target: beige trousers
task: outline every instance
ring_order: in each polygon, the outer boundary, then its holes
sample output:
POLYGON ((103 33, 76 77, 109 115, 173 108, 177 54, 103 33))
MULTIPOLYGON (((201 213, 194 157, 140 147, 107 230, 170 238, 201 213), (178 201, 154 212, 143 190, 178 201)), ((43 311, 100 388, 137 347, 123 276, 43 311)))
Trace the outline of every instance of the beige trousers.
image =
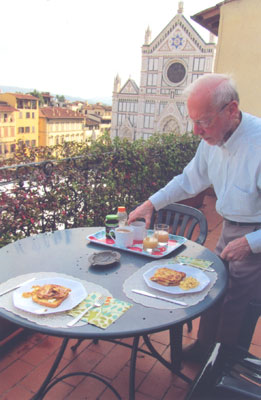
MULTIPOLYGON (((239 334, 243 318, 249 301, 254 299, 261 302, 261 253, 251 253, 247 258, 241 261, 233 261, 228 263, 227 267, 229 271, 229 284, 227 290, 223 299, 202 315, 199 328, 198 337, 199 341, 204 345, 209 345, 216 341, 228 344, 237 344, 239 334)), ((246 234, 261 228, 260 224, 255 225, 239 226, 233 225, 224 220, 222 232, 215 251, 218 256, 229 242, 246 234)))

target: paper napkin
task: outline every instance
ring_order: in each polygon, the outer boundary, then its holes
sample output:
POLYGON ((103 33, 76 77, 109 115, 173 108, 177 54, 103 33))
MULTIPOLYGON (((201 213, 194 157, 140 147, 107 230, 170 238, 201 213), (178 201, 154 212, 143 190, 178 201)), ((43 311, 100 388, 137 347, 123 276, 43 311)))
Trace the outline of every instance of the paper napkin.
MULTIPOLYGON (((113 298, 108 296, 105 302, 101 307, 95 307, 88 312, 81 320, 87 322, 96 326, 103 329, 107 328, 129 309, 133 306, 133 304, 113 298)), ((77 306, 71 310, 67 312, 71 316, 75 317, 83 311, 90 306, 94 304, 95 300, 102 294, 97 292, 92 292, 77 306)))

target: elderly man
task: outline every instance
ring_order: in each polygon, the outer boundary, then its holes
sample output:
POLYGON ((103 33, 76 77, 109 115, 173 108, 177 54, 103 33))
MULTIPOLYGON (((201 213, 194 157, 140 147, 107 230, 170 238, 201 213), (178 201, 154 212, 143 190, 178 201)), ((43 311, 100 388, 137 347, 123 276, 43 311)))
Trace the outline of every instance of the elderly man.
POLYGON ((229 270, 229 286, 224 299, 201 317, 197 341, 191 347, 184 350, 184 358, 200 360, 212 343, 218 341, 228 344, 236 344, 242 321, 248 302, 252 299, 261 300, 261 292, 260 288, 261 280, 261 119, 240 111, 238 94, 233 81, 229 76, 220 74, 209 74, 200 78, 186 89, 188 114, 194 126, 194 134, 199 136, 203 139, 200 143, 195 156, 185 168, 183 173, 173 178, 167 185, 152 196, 129 215, 129 223, 140 217, 145 218, 148 227, 154 207, 157 211, 168 204, 192 197, 207 188, 212 184, 217 197, 216 208, 218 213, 224 218, 222 232, 216 247, 216 253, 227 263, 229 270))

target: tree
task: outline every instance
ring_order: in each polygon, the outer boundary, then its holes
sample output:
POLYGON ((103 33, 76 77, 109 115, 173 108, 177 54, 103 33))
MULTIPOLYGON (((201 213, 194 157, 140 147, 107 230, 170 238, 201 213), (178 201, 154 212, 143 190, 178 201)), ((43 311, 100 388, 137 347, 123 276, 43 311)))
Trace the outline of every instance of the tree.
POLYGON ((34 91, 28 93, 31 95, 35 97, 39 98, 39 105, 40 107, 44 105, 44 99, 41 92, 40 92, 35 89, 34 90, 34 91))
POLYGON ((65 98, 64 95, 56 95, 56 100, 57 98, 58 102, 64 103, 65 102, 65 98))

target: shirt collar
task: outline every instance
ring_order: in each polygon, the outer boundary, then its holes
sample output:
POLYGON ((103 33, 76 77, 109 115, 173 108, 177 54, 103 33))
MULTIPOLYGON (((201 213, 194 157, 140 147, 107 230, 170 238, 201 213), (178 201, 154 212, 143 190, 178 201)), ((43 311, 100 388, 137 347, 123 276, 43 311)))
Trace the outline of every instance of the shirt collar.
POLYGON ((230 137, 230 138, 220 147, 225 149, 231 154, 232 154, 236 152, 238 147, 238 142, 240 142, 245 132, 245 127, 247 116, 246 118, 246 113, 241 112, 242 116, 241 121, 240 123, 236 129, 230 137))

